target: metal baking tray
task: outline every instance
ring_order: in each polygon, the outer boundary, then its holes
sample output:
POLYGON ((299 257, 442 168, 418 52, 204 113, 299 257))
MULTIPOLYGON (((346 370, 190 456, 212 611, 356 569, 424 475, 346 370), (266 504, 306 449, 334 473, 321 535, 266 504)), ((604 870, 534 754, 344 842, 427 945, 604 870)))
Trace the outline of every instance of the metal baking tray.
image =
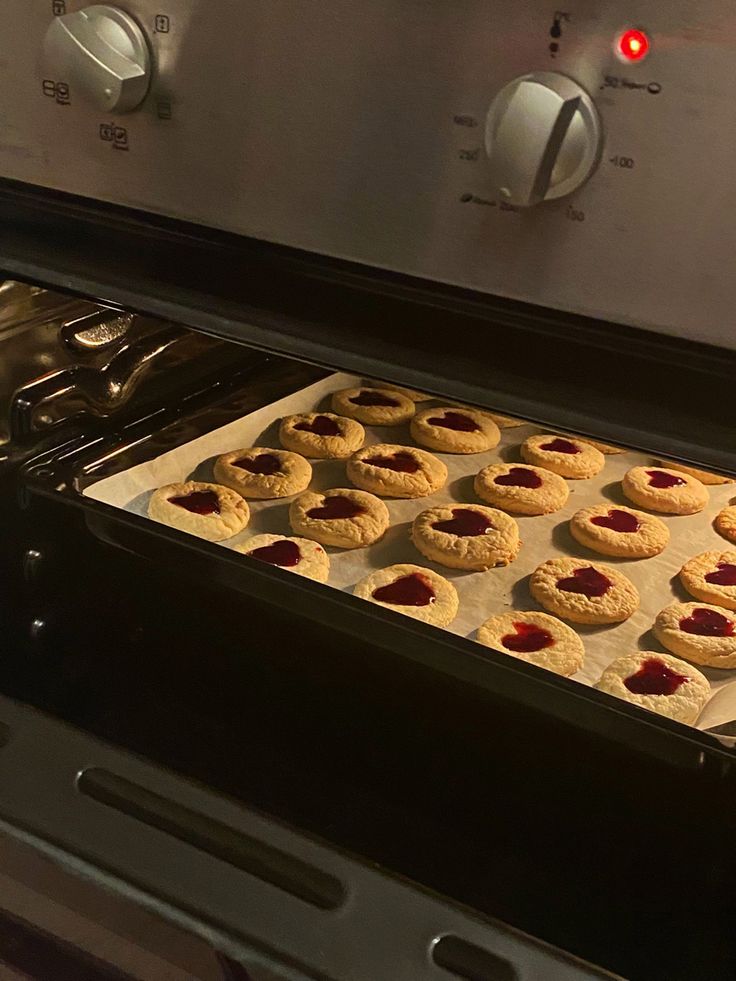
MULTIPOLYGON (((411 543, 409 532, 413 518, 427 507, 443 503, 478 502, 473 490, 473 476, 491 462, 520 460, 520 445, 528 435, 545 430, 528 424, 502 430, 501 444, 493 450, 477 454, 436 454, 447 464, 449 475, 446 486, 430 497, 413 500, 387 500, 391 521, 389 530, 377 544, 358 550, 329 549, 331 564, 329 585, 350 592, 357 581, 376 569, 404 561, 432 568, 454 582, 460 597, 460 613, 447 630, 472 640, 478 627, 488 616, 513 610, 540 609, 528 593, 528 576, 542 561, 563 554, 617 565, 636 584, 642 598, 639 610, 624 623, 602 627, 575 625, 586 647, 586 660, 573 679, 591 686, 614 658, 636 649, 661 650, 650 629, 658 611, 673 601, 688 599, 676 577, 686 559, 706 549, 727 547, 712 526, 713 516, 735 496, 733 484, 711 485, 709 506, 697 515, 663 516, 671 532, 671 542, 661 555, 640 561, 601 556, 579 545, 570 535, 567 522, 577 509, 599 503, 626 504, 619 483, 630 466, 655 463, 655 458, 632 450, 607 457, 603 472, 588 480, 569 481, 570 497, 564 508, 553 514, 518 518, 523 546, 513 564, 483 572, 458 571, 427 560, 411 543)), ((214 459, 223 452, 253 445, 278 447, 278 420, 290 413, 329 409, 331 392, 365 383, 357 377, 338 372, 148 460, 86 487, 84 497, 145 517, 151 491, 160 485, 192 479, 211 481, 214 459)), ((714 692, 697 725, 703 730, 722 725, 736 719, 736 670, 704 669, 714 692)), ((292 534, 287 517, 290 499, 250 501, 251 519, 247 529, 223 543, 227 549, 258 533, 292 534)), ((312 488, 318 490, 349 486, 343 460, 314 460, 312 488)), ((388 442, 415 446, 406 424, 392 427, 366 427, 366 443, 388 442)), ((436 399, 421 406, 443 404, 436 399)))

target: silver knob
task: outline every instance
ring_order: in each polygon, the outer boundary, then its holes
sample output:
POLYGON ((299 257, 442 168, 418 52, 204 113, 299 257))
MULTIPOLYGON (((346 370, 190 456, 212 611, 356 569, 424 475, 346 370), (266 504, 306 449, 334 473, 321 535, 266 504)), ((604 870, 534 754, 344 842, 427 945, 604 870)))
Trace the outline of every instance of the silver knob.
POLYGON ((600 120, 592 99, 578 83, 563 75, 551 72, 536 72, 516 78, 499 92, 490 107, 486 120, 485 143, 496 191, 501 199, 518 206, 526 207, 571 193, 589 177, 599 161, 602 139, 600 120))
POLYGON ((135 20, 118 8, 106 5, 95 5, 54 18, 47 32, 44 43, 44 53, 46 61, 60 79, 69 83, 73 93, 79 89, 101 110, 109 112, 126 112, 136 108, 146 96, 151 76, 151 57, 145 37, 135 20))

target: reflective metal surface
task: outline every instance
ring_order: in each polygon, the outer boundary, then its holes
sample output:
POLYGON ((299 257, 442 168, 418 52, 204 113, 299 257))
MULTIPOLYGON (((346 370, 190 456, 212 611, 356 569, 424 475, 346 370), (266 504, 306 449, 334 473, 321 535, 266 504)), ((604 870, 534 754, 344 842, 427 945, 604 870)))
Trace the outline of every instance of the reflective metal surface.
POLYGON ((0 175, 467 287, 735 347, 736 285, 732 272, 736 227, 727 217, 736 210, 736 185, 731 177, 736 128, 731 91, 736 35, 732 5, 728 0, 616 3, 594 0, 558 11, 530 0, 374 0, 327 0, 319 4, 287 0, 169 0, 163 9, 148 0, 127 0, 125 8, 145 33, 155 68, 149 93, 137 111, 122 116, 89 108, 71 78, 44 73, 40 54, 56 8, 72 13, 86 6, 82 0, 5 0, 0 9, 0 81, 4 94, 0 124, 0 175), (601 119, 605 142, 599 168, 573 195, 520 212, 496 199, 483 145, 483 121, 496 94, 511 80, 529 72, 551 71, 571 77, 591 96, 601 119), (613 46, 626 23, 645 28, 652 41, 650 54, 639 63, 623 64, 613 46))

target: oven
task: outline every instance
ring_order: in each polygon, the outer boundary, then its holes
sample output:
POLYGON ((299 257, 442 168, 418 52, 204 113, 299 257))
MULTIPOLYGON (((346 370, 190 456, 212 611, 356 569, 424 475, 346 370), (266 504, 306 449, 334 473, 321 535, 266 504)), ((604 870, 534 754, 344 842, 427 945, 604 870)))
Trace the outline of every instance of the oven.
MULTIPOLYGON (((736 707, 734 668, 679 661, 705 680, 699 718, 672 718, 593 686, 605 665, 624 654, 670 664, 652 627, 662 606, 691 601, 677 575, 685 558, 717 551, 722 587, 705 638, 730 635, 728 528, 713 521, 736 502, 733 385, 735 363, 730 158, 735 129, 728 86, 736 33, 728 4, 585 3, 558 11, 533 2, 297 0, 129 0, 114 6, 70 0, 6 0, 0 12, 0 425, 4 644, 0 661, 0 962, 9 977, 537 981, 619 977, 642 981, 732 978, 736 972, 732 849, 736 707), (148 516, 153 491, 193 479, 211 486, 215 457, 248 446, 280 453, 279 418, 332 409, 335 391, 382 391, 380 405, 457 414, 497 440, 472 454, 433 449, 447 478, 427 499, 377 493, 389 528, 364 548, 325 546, 331 573, 324 583, 237 551, 255 533, 288 537, 295 493, 270 501, 247 494, 250 522, 219 541, 148 516), (482 506, 473 477, 481 466, 522 466, 522 446, 540 436, 598 461, 599 472, 566 479, 559 509, 517 519, 522 541, 504 568, 451 569, 416 548, 416 517, 426 506, 482 506), (530 590, 538 563, 564 556, 633 581, 641 606, 623 621, 574 626, 586 649, 584 666, 563 676, 475 636, 486 616, 547 608, 530 590), (638 519, 666 526, 669 544, 656 555, 605 558, 570 536, 572 515, 599 502, 624 515, 633 502, 621 494, 632 466, 671 475, 703 498, 684 516, 643 505, 638 519), (459 596, 459 615, 447 629, 354 594, 360 577, 403 562, 430 569, 459 596)), ((311 489, 350 488, 351 460, 311 458, 311 489)), ((366 443, 418 448, 413 421, 380 426, 367 414, 366 443)))

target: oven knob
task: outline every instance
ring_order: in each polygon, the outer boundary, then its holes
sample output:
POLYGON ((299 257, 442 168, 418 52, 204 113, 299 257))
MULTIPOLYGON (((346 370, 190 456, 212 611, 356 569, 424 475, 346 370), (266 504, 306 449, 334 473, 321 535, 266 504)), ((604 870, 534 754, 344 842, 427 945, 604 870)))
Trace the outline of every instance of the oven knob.
POLYGON ((592 99, 575 81, 559 73, 535 72, 514 79, 499 92, 491 105, 486 118, 485 145, 490 162, 494 186, 500 199, 521 207, 526 207, 571 193, 588 178, 598 163, 602 140, 600 119, 592 99))
POLYGON ((148 89, 151 75, 151 58, 147 42, 137 22, 121 9, 107 5, 93 5, 80 10, 55 17, 45 36, 44 53, 46 61, 53 69, 55 76, 69 83, 73 91, 80 90, 101 110, 109 112, 125 112, 135 109, 144 99, 148 89))

